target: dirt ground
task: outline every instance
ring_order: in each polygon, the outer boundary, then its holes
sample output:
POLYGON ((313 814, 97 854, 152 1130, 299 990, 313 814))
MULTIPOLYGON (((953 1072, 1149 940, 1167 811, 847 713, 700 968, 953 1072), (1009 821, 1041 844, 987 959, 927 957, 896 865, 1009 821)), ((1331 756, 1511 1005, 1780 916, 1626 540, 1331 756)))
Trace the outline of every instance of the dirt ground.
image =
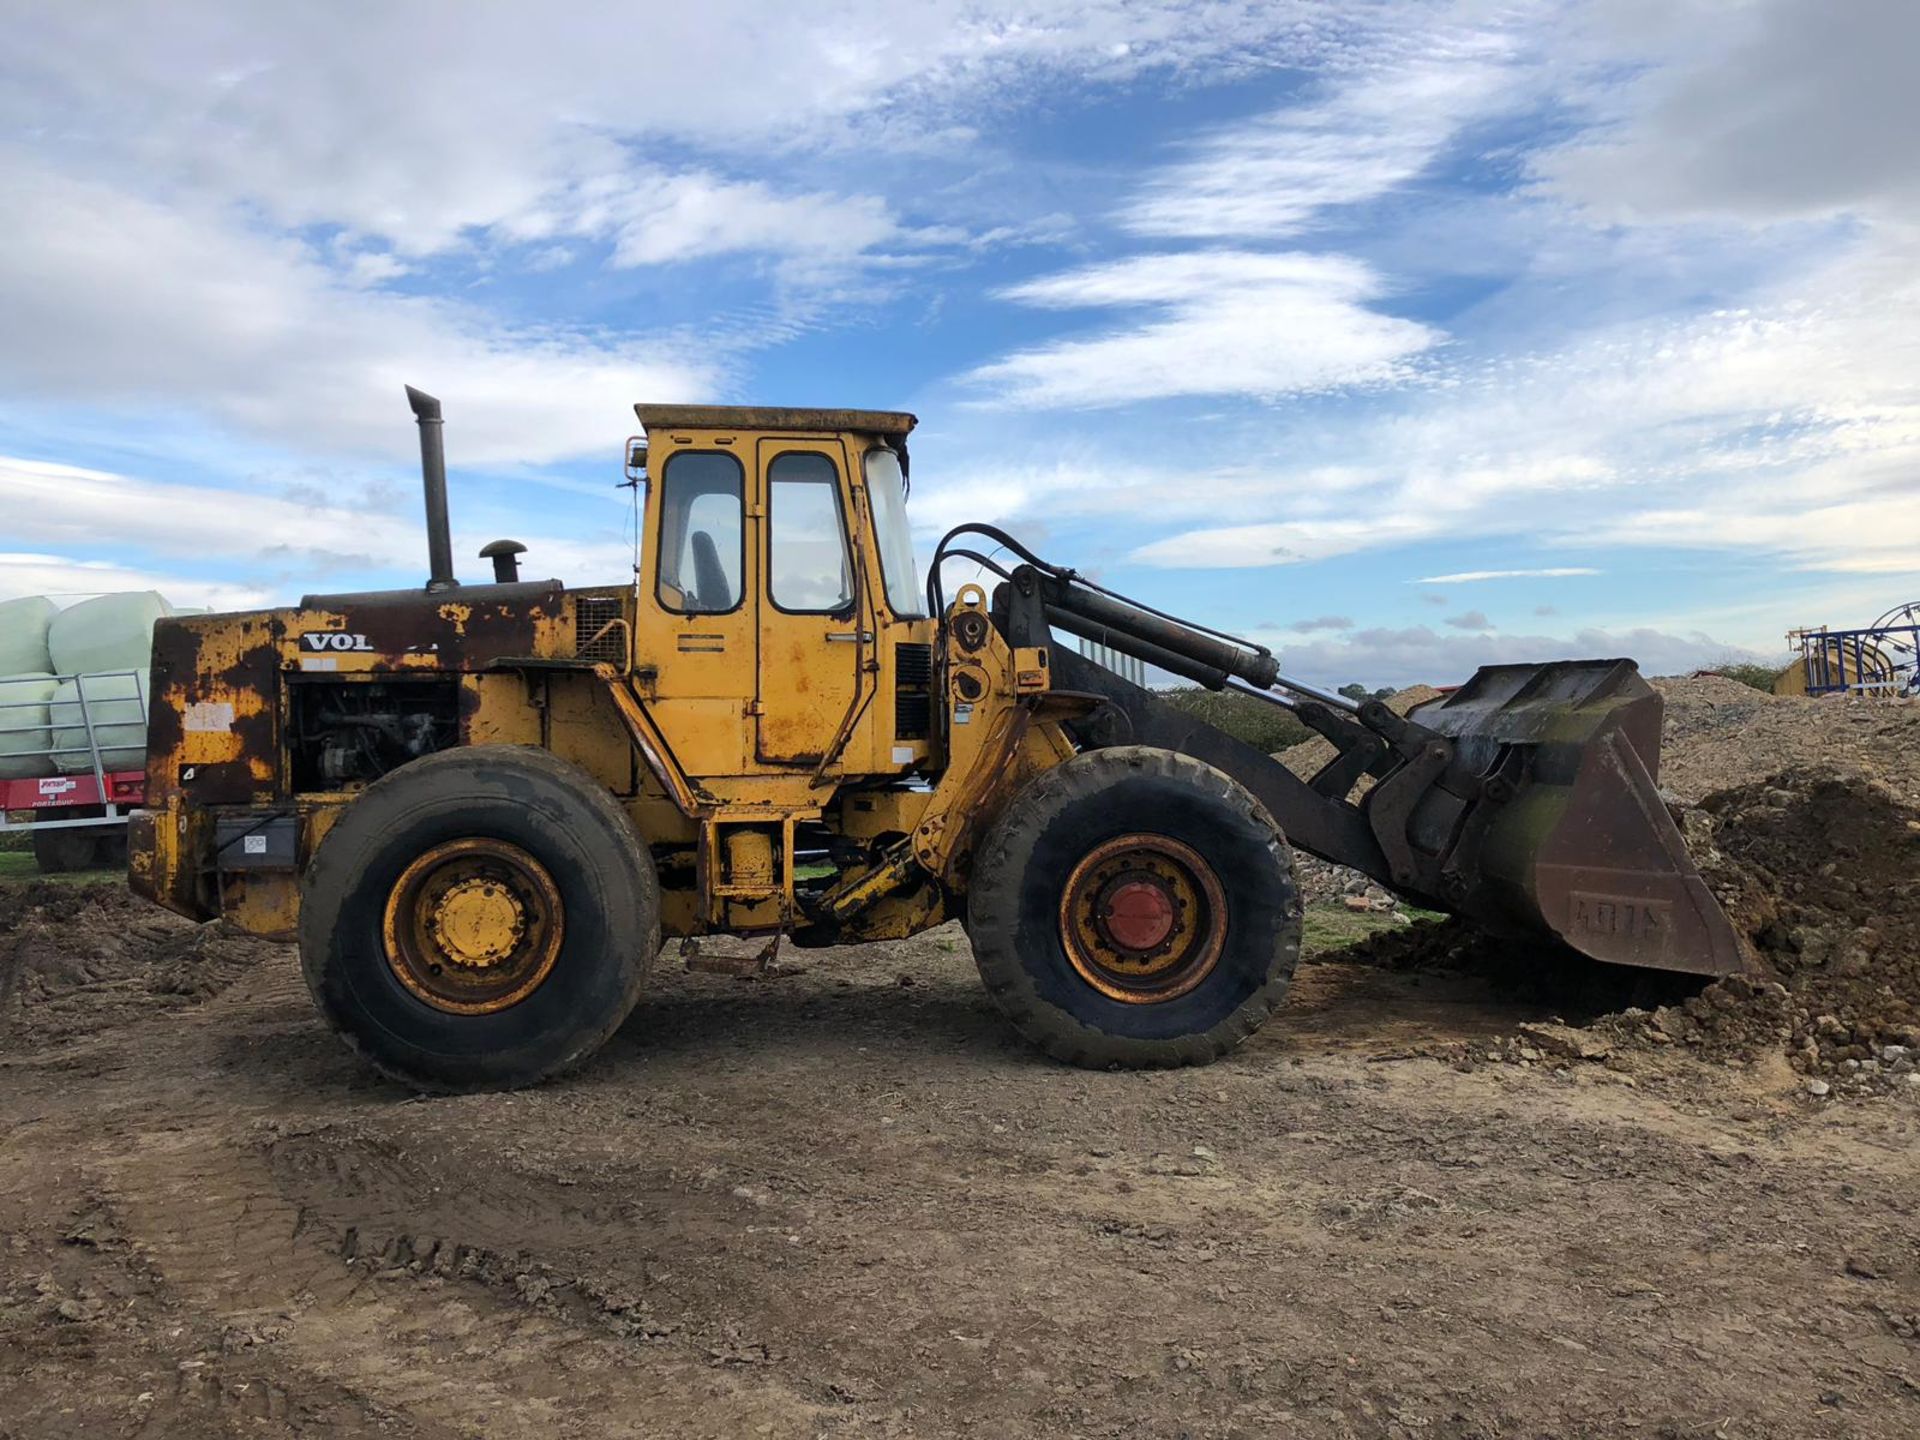
POLYGON ((670 946, 643 1007, 584 1074, 519 1095, 424 1100, 370 1078, 313 1017, 289 951, 146 911, 112 888, 0 890, 0 951, 13 985, 0 1052, 0 1437, 533 1436, 1873 1436, 1920 1434, 1920 1086, 1816 1099, 1781 1050, 1728 1060, 1689 1045, 1609 1045, 1547 1024, 1636 998, 1579 976, 1513 984, 1326 953, 1304 967, 1287 1008, 1242 1051, 1210 1069, 1152 1074, 1074 1072, 1029 1053, 987 1004, 957 929, 889 948, 796 954, 800 973, 746 982, 684 971, 670 946))

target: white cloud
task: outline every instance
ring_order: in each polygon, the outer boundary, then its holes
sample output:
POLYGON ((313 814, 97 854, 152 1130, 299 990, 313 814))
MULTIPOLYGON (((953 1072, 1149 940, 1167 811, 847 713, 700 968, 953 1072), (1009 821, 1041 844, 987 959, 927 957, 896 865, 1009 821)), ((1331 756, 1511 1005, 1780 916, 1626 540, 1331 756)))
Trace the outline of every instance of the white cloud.
POLYGON ((351 254, 341 281, 350 286, 373 286, 411 274, 412 268, 390 253, 379 251, 363 251, 351 254))
MULTIPOLYGON (((978 368, 964 378, 1001 405, 1034 408, 1094 407, 1186 396, 1250 396, 1261 400, 1406 380, 1408 359, 1440 342, 1438 330, 1377 309, 1388 288, 1371 266, 1345 255, 1216 250, 1126 258, 1012 287, 1002 297, 1041 308, 1123 307, 1147 312, 1116 331, 1035 345, 978 368)), ((1503 28, 1454 23, 1430 8, 1371 37, 1363 59, 1345 54, 1307 100, 1216 130, 1188 146, 1184 157, 1150 171, 1117 212, 1121 226, 1143 237, 1246 243, 1292 236, 1333 210, 1379 199, 1419 176, 1476 120, 1524 105, 1533 92, 1534 75, 1522 61, 1528 27, 1509 14, 1503 28)))
POLYGON ((1063 339, 1020 351, 972 371, 966 382, 988 391, 994 404, 1018 408, 1097 407, 1175 396, 1244 395, 1266 398, 1390 381, 1406 376, 1406 360, 1436 342, 1437 333, 1423 325, 1367 308, 1384 288, 1370 268, 1348 257, 1205 250, 1187 254, 1138 256, 1031 281, 1003 291, 1003 298, 1044 309, 1140 307, 1153 316, 1089 339, 1063 339))
POLYGON ((1487 631, 1495 628, 1482 611, 1475 609, 1460 614, 1446 617, 1443 623, 1455 629, 1466 631, 1487 631))
POLYGON ((1393 32, 1404 4, 1346 18, 1303 0, 1207 0, 1175 7, 1106 0, 928 0, 906 14, 888 0, 829 0, 807 5, 718 0, 691 7, 610 6, 590 0, 552 0, 540 6, 444 6, 355 4, 313 10, 181 0, 162 9, 54 6, 11 17, 0 97, 0 132, 33 135, 46 154, 79 157, 103 179, 184 198, 246 202, 280 229, 338 225, 414 256, 456 248, 492 231, 520 233, 566 224, 606 182, 659 175, 661 152, 699 149, 764 162, 808 148, 926 144, 974 107, 1043 77, 1123 78, 1200 67, 1221 75, 1340 53, 1357 30, 1393 32))
MULTIPOLYGON (((78 467, 0 456, 0 493, 8 497, 7 542, 43 546, 64 553, 0 555, 0 585, 17 594, 157 588, 179 603, 246 606, 336 586, 341 575, 425 575, 425 535, 413 496, 394 497, 400 507, 320 501, 304 503, 264 491, 168 483, 78 467), (98 552, 105 543, 116 550, 137 549, 154 558, 138 561, 77 561, 67 557, 98 552)), ((521 530, 528 576, 556 575, 575 584, 624 580, 631 572, 631 546, 610 537, 619 527, 600 525, 581 535, 546 536, 521 530)), ((464 559, 493 537, 463 523, 456 503, 454 545, 457 572, 464 566, 475 579, 477 562, 464 559)))
POLYGON ((0 600, 30 595, 48 595, 65 605, 97 594, 156 589, 175 605, 227 610, 256 608, 273 598, 268 588, 212 578, 203 571, 186 572, 80 559, 63 555, 28 553, 0 553, 0 600))
POLYGON ((1746 306, 1675 321, 1635 322, 1591 330, 1557 349, 1451 368, 1396 412, 1337 434, 1343 462, 1371 478, 1345 492, 1332 512, 1301 478, 1328 458, 1307 448, 1271 471, 1268 514, 1245 524, 1217 525, 1163 537, 1135 553, 1145 563, 1179 566, 1253 566, 1329 557, 1448 537, 1524 537, 1529 543, 1598 551, 1621 546, 1742 550, 1773 555, 1792 568, 1889 573, 1916 571, 1909 538, 1920 518, 1920 285, 1907 242, 1889 237, 1838 256, 1754 295, 1746 306))
POLYGON ((1636 628, 1615 631, 1587 629, 1568 635, 1446 634, 1421 625, 1402 628, 1367 628, 1334 639, 1300 642, 1280 632, 1252 637, 1274 647, 1287 674, 1327 687, 1352 682, 1400 688, 1419 683, 1441 685, 1463 683, 1479 666, 1506 663, 1533 663, 1563 659, 1632 657, 1648 675, 1683 674, 1724 661, 1759 660, 1759 655, 1705 633, 1636 628))
MULTIPOLYGON (((1016 521, 1023 525, 1106 519, 1170 521, 1260 516, 1271 510, 1272 473, 1262 464, 1234 462, 1179 474, 1130 458, 1114 459, 1083 435, 1050 430, 1039 438, 999 436, 999 452, 1018 451, 1019 459, 968 444, 955 445, 955 431, 922 432, 917 439, 911 517, 917 531, 934 536, 963 521, 1016 521)), ((1313 482, 1335 491, 1344 477, 1335 468, 1311 476, 1313 482)))
MULTIPOLYGON (((1525 530, 1537 525, 1538 514, 1523 506, 1529 499, 1604 486, 1610 477, 1607 467, 1589 458, 1556 454, 1512 455, 1462 454, 1449 466, 1443 452, 1373 456, 1370 479, 1331 507, 1280 462, 1269 474, 1267 493, 1270 505, 1294 509, 1298 518, 1199 529, 1177 533, 1138 547, 1131 557, 1144 564, 1179 567, 1236 568, 1303 562, 1402 545, 1456 531, 1525 530)), ((1460 396, 1449 394, 1450 404, 1460 404, 1460 396)))
POLYGON ((1181 532, 1135 548, 1130 558, 1142 564, 1177 568, 1235 568, 1260 567, 1324 559, 1365 549, 1385 548, 1422 539, 1433 533, 1430 524, 1412 517, 1383 514, 1376 520, 1366 518, 1284 521, 1203 528, 1181 532))
MULTIPOLYGON (((1695 2, 1572 14, 1549 6, 1501 13, 1488 30, 1407 28, 1389 53, 1331 69, 1308 100, 1215 132, 1145 179, 1120 216, 1152 236, 1245 239, 1287 235, 1416 180, 1477 121, 1557 92, 1602 125, 1539 163, 1550 194, 1590 203, 1602 216, 1720 220, 1715 231, 1627 232, 1613 259, 1574 236, 1579 222, 1557 212, 1572 247, 1509 258, 1552 277, 1577 322, 1623 277, 1604 268, 1622 254, 1712 268, 1708 256, 1747 257, 1742 234, 1725 224, 1847 213, 1875 222, 1785 263, 1775 248, 1771 278, 1720 311, 1588 327, 1531 354, 1504 354, 1486 333, 1407 363, 1439 336, 1399 332, 1383 354, 1357 363, 1338 346, 1365 337, 1386 284, 1371 271, 1358 289, 1271 278, 1258 265, 1295 259, 1234 251, 1119 260, 1020 286, 1010 296, 1033 306, 1129 306, 1143 313, 1116 330, 1028 347, 971 374, 1003 406, 1093 406, 1181 395, 1277 396, 1343 384, 1356 374, 1429 382, 1371 405, 1356 423, 1311 424, 1211 523, 1163 534, 1134 550, 1133 561, 1173 567, 1268 566, 1458 537, 1512 537, 1533 547, 1723 549, 1769 554, 1787 567, 1875 574, 1916 573, 1910 547, 1920 453, 1920 241, 1892 223, 1920 190, 1896 117, 1920 118, 1920 95, 1903 70, 1920 18, 1913 6, 1862 4, 1844 16, 1804 0, 1757 0, 1737 8, 1695 2), (1265 324, 1267 284, 1291 302, 1301 289, 1332 304, 1286 332, 1265 324), (1303 334, 1304 374, 1273 353, 1303 334), (1224 275, 1208 271, 1218 253, 1237 257, 1224 275), (1341 473, 1338 497, 1319 477, 1341 473)), ((1432 576, 1431 584, 1597 572, 1572 563, 1432 576)), ((1536 193, 1486 197, 1477 213, 1495 228, 1519 206, 1551 209, 1536 193)), ((1205 451, 1185 457, 1189 475, 1207 475, 1205 451)), ((1214 428, 1244 447, 1247 427, 1214 428)))
POLYGON ((1191 157, 1159 169, 1120 211, 1122 224, 1142 235, 1215 239, 1286 236, 1302 230, 1329 209, 1377 199, 1425 171, 1469 122, 1522 103, 1526 93, 1516 66, 1516 32, 1438 28, 1420 34, 1418 53, 1398 55, 1339 78, 1322 98, 1219 129, 1191 146, 1191 157))
POLYGON ((873 196, 837 197, 819 194, 782 195, 760 182, 726 184, 709 175, 653 177, 650 183, 625 189, 619 200, 613 263, 623 266, 654 264, 701 255, 740 252, 785 254, 817 261, 848 261, 890 240, 902 238, 901 227, 882 201, 873 196))
POLYGON ((247 558, 261 563, 330 564, 382 569, 416 548, 419 542, 399 534, 390 515, 337 505, 295 503, 269 494, 142 480, 103 471, 0 456, 0 488, 10 499, 7 530, 13 540, 80 551, 100 545, 103 538, 118 537, 156 554, 180 559, 247 558))
MULTIPOLYGON (((1714 507, 1650 508, 1627 513, 1611 523, 1599 523, 1588 538, 1599 545, 1720 550, 1759 550, 1786 556, 1799 568, 1858 574, 1912 575, 1920 566, 1911 548, 1911 537, 1920 533, 1920 494, 1859 494, 1831 503, 1806 499, 1797 486, 1786 490, 1771 488, 1748 508, 1729 503, 1714 507)), ((1908 451, 1901 471, 1910 478, 1920 464, 1920 446, 1908 451)))
POLYGON ((0 149, 0 165, 13 201, 0 239, 0 333, 33 341, 0 346, 0 382, 17 398, 86 404, 126 415, 144 410, 189 413, 299 448, 405 454, 416 444, 400 387, 412 381, 445 400, 461 462, 537 461, 609 448, 631 427, 631 404, 638 399, 689 399, 713 392, 721 374, 713 360, 678 356, 671 336, 632 339, 510 328, 459 302, 393 293, 342 280, 304 245, 253 231, 230 212, 151 203, 110 187, 50 173, 16 149, 0 149))
POLYGON ((409 436, 392 418, 397 383, 411 379, 445 394, 468 461, 535 461, 582 453, 623 432, 631 400, 693 398, 724 384, 727 353, 797 334, 813 312, 728 299, 696 355, 674 333, 620 334, 504 323, 446 289, 453 266, 491 280, 575 262, 651 267, 716 256, 771 257, 761 273, 782 285, 820 286, 935 249, 1059 238, 1059 214, 991 213, 973 234, 902 214, 880 192, 909 172, 914 203, 940 193, 910 154, 972 168, 971 120, 1025 103, 1033 86, 1201 72, 1209 79, 1340 55, 1358 32, 1391 33, 1403 23, 1401 0, 1355 20, 1298 0, 1252 6, 1232 0, 1163 7, 1113 0, 935 0, 906 19, 886 0, 834 0, 811 6, 720 0, 683 12, 562 0, 537 8, 467 7, 453 25, 437 7, 352 4, 319 12, 182 0, 160 12, 72 5, 12 16, 0 76, 0 180, 9 201, 0 243, 0 333, 34 338, 0 352, 0 381, 14 400, 130 417, 144 411, 190 417, 297 447, 402 453, 409 436))
POLYGON ((1575 566, 1571 567, 1555 567, 1467 571, 1448 574, 1423 577, 1411 583, 1429 584, 1471 583, 1490 580, 1516 578, 1551 578, 1598 575, 1604 572, 1592 567, 1575 566))
MULTIPOLYGON (((965 232, 946 228, 905 226, 880 196, 779 188, 762 180, 734 180, 708 169, 671 170, 620 162, 569 187, 528 212, 501 221, 497 233, 520 243, 550 242, 556 237, 605 241, 611 246, 606 263, 619 270, 732 255, 775 257, 782 280, 804 286, 838 280, 866 263, 894 260, 902 253, 966 241, 965 232)), ((520 263, 535 272, 575 258, 563 245, 543 244, 520 263)))

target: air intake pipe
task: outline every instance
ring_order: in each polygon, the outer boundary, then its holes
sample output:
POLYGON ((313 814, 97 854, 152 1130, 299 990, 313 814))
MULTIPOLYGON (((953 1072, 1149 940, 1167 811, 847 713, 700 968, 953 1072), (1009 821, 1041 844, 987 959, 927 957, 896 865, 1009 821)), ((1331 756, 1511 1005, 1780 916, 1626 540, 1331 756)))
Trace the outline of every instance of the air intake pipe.
POLYGON ((426 589, 430 593, 456 588, 459 583, 454 575, 449 523, 441 405, 438 399, 411 386, 406 386, 406 393, 419 428, 430 571, 426 589))

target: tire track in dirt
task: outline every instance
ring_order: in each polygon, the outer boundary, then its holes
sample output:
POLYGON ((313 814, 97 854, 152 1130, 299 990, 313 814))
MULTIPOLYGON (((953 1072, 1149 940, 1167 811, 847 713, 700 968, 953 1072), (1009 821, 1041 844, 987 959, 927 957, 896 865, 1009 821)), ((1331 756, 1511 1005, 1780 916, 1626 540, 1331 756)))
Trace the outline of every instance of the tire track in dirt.
MULTIPOLYGON (((814 1407, 762 1374, 745 1383, 732 1371, 612 1333, 595 1306, 534 1305, 513 1290, 512 1250, 567 1215, 505 1187, 446 1183, 381 1146, 355 1143, 348 1166, 321 1164, 327 1183, 314 1187, 309 1139, 330 1129, 311 1109, 341 1113, 330 1091, 308 1094, 314 1064, 351 1073, 352 1110, 391 1113, 399 1093, 364 1078, 313 1021, 299 973, 279 953, 187 1010, 122 1013, 0 1062, 17 1079, 16 1098, 40 1095, 22 1118, 40 1146, 92 1155, 90 1187, 113 1214, 129 1246, 186 1317, 249 1346, 252 1366, 184 1362, 178 1398, 209 1422, 299 1426, 303 1387, 358 1395, 382 1428, 429 1436, 658 1435, 648 1416, 696 1391, 705 1395, 699 1418, 676 1421, 675 1433, 716 1437, 810 1428, 814 1407), (480 1232, 474 1244, 420 1235, 423 1190, 455 1188, 479 1224, 456 1218, 445 1229, 480 1232), (465 1277, 418 1263, 441 1251, 473 1260, 465 1277), (66 1077, 85 1075, 95 1089, 84 1109, 69 1104, 66 1077), (161 1126, 143 1124, 159 1092, 167 1096, 161 1126)), ((601 1217, 576 1216, 570 1231, 604 1235, 601 1217)))
POLYGON ((481 1286, 344 1261, 331 1227, 315 1228, 301 1206, 283 1196, 267 1163, 216 1137, 191 1134, 156 1137, 104 1168, 105 1191, 134 1245, 180 1302, 243 1334, 263 1336, 295 1366, 326 1375, 356 1393, 403 1414, 435 1416, 454 1433, 509 1437, 658 1434, 647 1415, 670 1393, 705 1388, 710 1400, 700 1422, 678 1433, 732 1437, 775 1422, 785 1430, 804 1420, 811 1408, 763 1385, 750 1392, 717 1374, 629 1342, 604 1338, 559 1318, 496 1300, 481 1286))

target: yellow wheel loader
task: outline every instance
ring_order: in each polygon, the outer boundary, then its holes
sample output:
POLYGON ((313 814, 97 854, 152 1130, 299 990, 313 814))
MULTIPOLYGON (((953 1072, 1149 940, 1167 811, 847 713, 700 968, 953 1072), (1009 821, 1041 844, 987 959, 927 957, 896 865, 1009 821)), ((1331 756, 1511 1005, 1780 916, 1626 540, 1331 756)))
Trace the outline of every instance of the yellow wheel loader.
POLYGON ((906 519, 911 414, 641 404, 627 471, 644 497, 643 552, 631 582, 578 589, 519 577, 520 544, 494 542, 490 583, 458 584, 452 573, 439 402, 410 388, 423 455, 431 578, 418 590, 308 596, 293 609, 168 618, 155 627, 147 809, 133 817, 130 874, 134 889, 175 911, 298 942, 307 983, 323 1016, 379 1070, 421 1089, 525 1085, 585 1060, 636 1004, 664 936, 753 935, 803 946, 894 939, 959 918, 989 990, 1022 1032, 1058 1059, 1094 1067, 1206 1063, 1247 1038, 1284 997, 1301 944, 1293 847, 1363 871, 1411 901, 1609 962, 1719 975, 1746 967, 1741 945, 1696 872, 1656 791, 1661 701, 1626 660, 1494 666, 1408 719, 1285 677, 1267 650, 1119 596, 986 526, 963 526, 942 540, 921 583, 906 519), (1063 632, 1199 684, 1285 704, 1336 747, 1335 759, 1307 780, 1057 640, 1063 632), (995 579, 946 593, 941 575, 956 559, 995 579))

